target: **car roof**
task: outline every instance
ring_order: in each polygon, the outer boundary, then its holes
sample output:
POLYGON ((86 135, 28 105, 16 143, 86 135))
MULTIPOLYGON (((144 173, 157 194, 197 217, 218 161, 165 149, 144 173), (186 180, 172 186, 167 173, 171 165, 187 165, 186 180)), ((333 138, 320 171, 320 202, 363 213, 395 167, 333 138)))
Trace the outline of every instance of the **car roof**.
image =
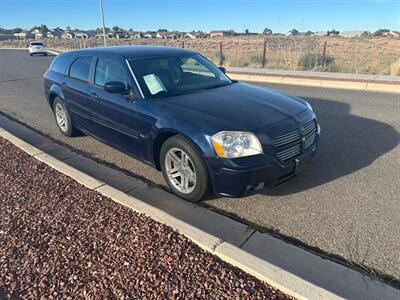
POLYGON ((110 54, 118 54, 123 56, 127 58, 144 58, 154 56, 172 56, 184 54, 196 53, 195 51, 187 50, 188 49, 170 47, 162 46, 155 46, 135 45, 130 46, 113 46, 105 47, 89 48, 71 51, 65 52, 65 54, 69 53, 74 55, 85 54, 91 55, 110 54))

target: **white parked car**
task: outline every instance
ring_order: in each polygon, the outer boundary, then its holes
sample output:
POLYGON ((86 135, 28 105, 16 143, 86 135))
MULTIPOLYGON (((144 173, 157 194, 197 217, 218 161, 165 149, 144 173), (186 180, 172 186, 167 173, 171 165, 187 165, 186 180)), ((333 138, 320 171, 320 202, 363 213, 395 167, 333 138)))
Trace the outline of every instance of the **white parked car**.
POLYGON ((29 50, 30 56, 34 55, 35 54, 42 54, 47 56, 48 54, 48 52, 46 46, 43 42, 33 41, 34 42, 30 42, 29 46, 29 50))

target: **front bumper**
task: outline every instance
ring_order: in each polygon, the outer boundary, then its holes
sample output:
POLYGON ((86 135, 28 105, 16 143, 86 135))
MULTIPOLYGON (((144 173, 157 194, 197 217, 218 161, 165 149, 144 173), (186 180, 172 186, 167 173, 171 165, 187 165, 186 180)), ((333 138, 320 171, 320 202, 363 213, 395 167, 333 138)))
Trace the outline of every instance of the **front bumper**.
POLYGON ((312 159, 315 155, 319 141, 319 133, 317 133, 315 144, 298 156, 291 160, 284 163, 279 162, 275 157, 265 154, 240 158, 233 160, 226 160, 218 158, 208 158, 207 162, 213 187, 214 193, 221 196, 232 197, 243 197, 258 193, 267 188, 276 186, 296 176, 312 159))

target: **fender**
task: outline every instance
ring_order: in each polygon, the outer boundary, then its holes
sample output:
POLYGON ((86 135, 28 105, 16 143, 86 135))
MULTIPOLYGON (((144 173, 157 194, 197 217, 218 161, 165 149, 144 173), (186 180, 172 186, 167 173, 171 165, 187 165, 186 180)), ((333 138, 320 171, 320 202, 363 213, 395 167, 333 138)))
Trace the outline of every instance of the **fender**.
POLYGON ((48 95, 48 103, 51 109, 52 109, 53 102, 55 97, 59 97, 64 103, 66 106, 68 105, 66 100, 64 94, 59 86, 55 84, 54 84, 50 87, 48 95))

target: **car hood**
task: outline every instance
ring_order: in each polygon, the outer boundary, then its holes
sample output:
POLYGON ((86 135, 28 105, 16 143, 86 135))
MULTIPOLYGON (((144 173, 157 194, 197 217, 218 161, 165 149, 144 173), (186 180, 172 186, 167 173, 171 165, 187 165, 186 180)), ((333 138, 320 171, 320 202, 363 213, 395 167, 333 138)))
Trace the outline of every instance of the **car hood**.
POLYGON ((163 104, 170 106, 178 106, 185 109, 191 119, 196 119, 196 116, 201 116, 202 121, 208 121, 214 123, 218 123, 222 130, 232 130, 253 131, 289 118, 292 118, 307 108, 303 100, 294 96, 290 96, 273 90, 238 82, 230 85, 200 92, 163 99, 163 104))

